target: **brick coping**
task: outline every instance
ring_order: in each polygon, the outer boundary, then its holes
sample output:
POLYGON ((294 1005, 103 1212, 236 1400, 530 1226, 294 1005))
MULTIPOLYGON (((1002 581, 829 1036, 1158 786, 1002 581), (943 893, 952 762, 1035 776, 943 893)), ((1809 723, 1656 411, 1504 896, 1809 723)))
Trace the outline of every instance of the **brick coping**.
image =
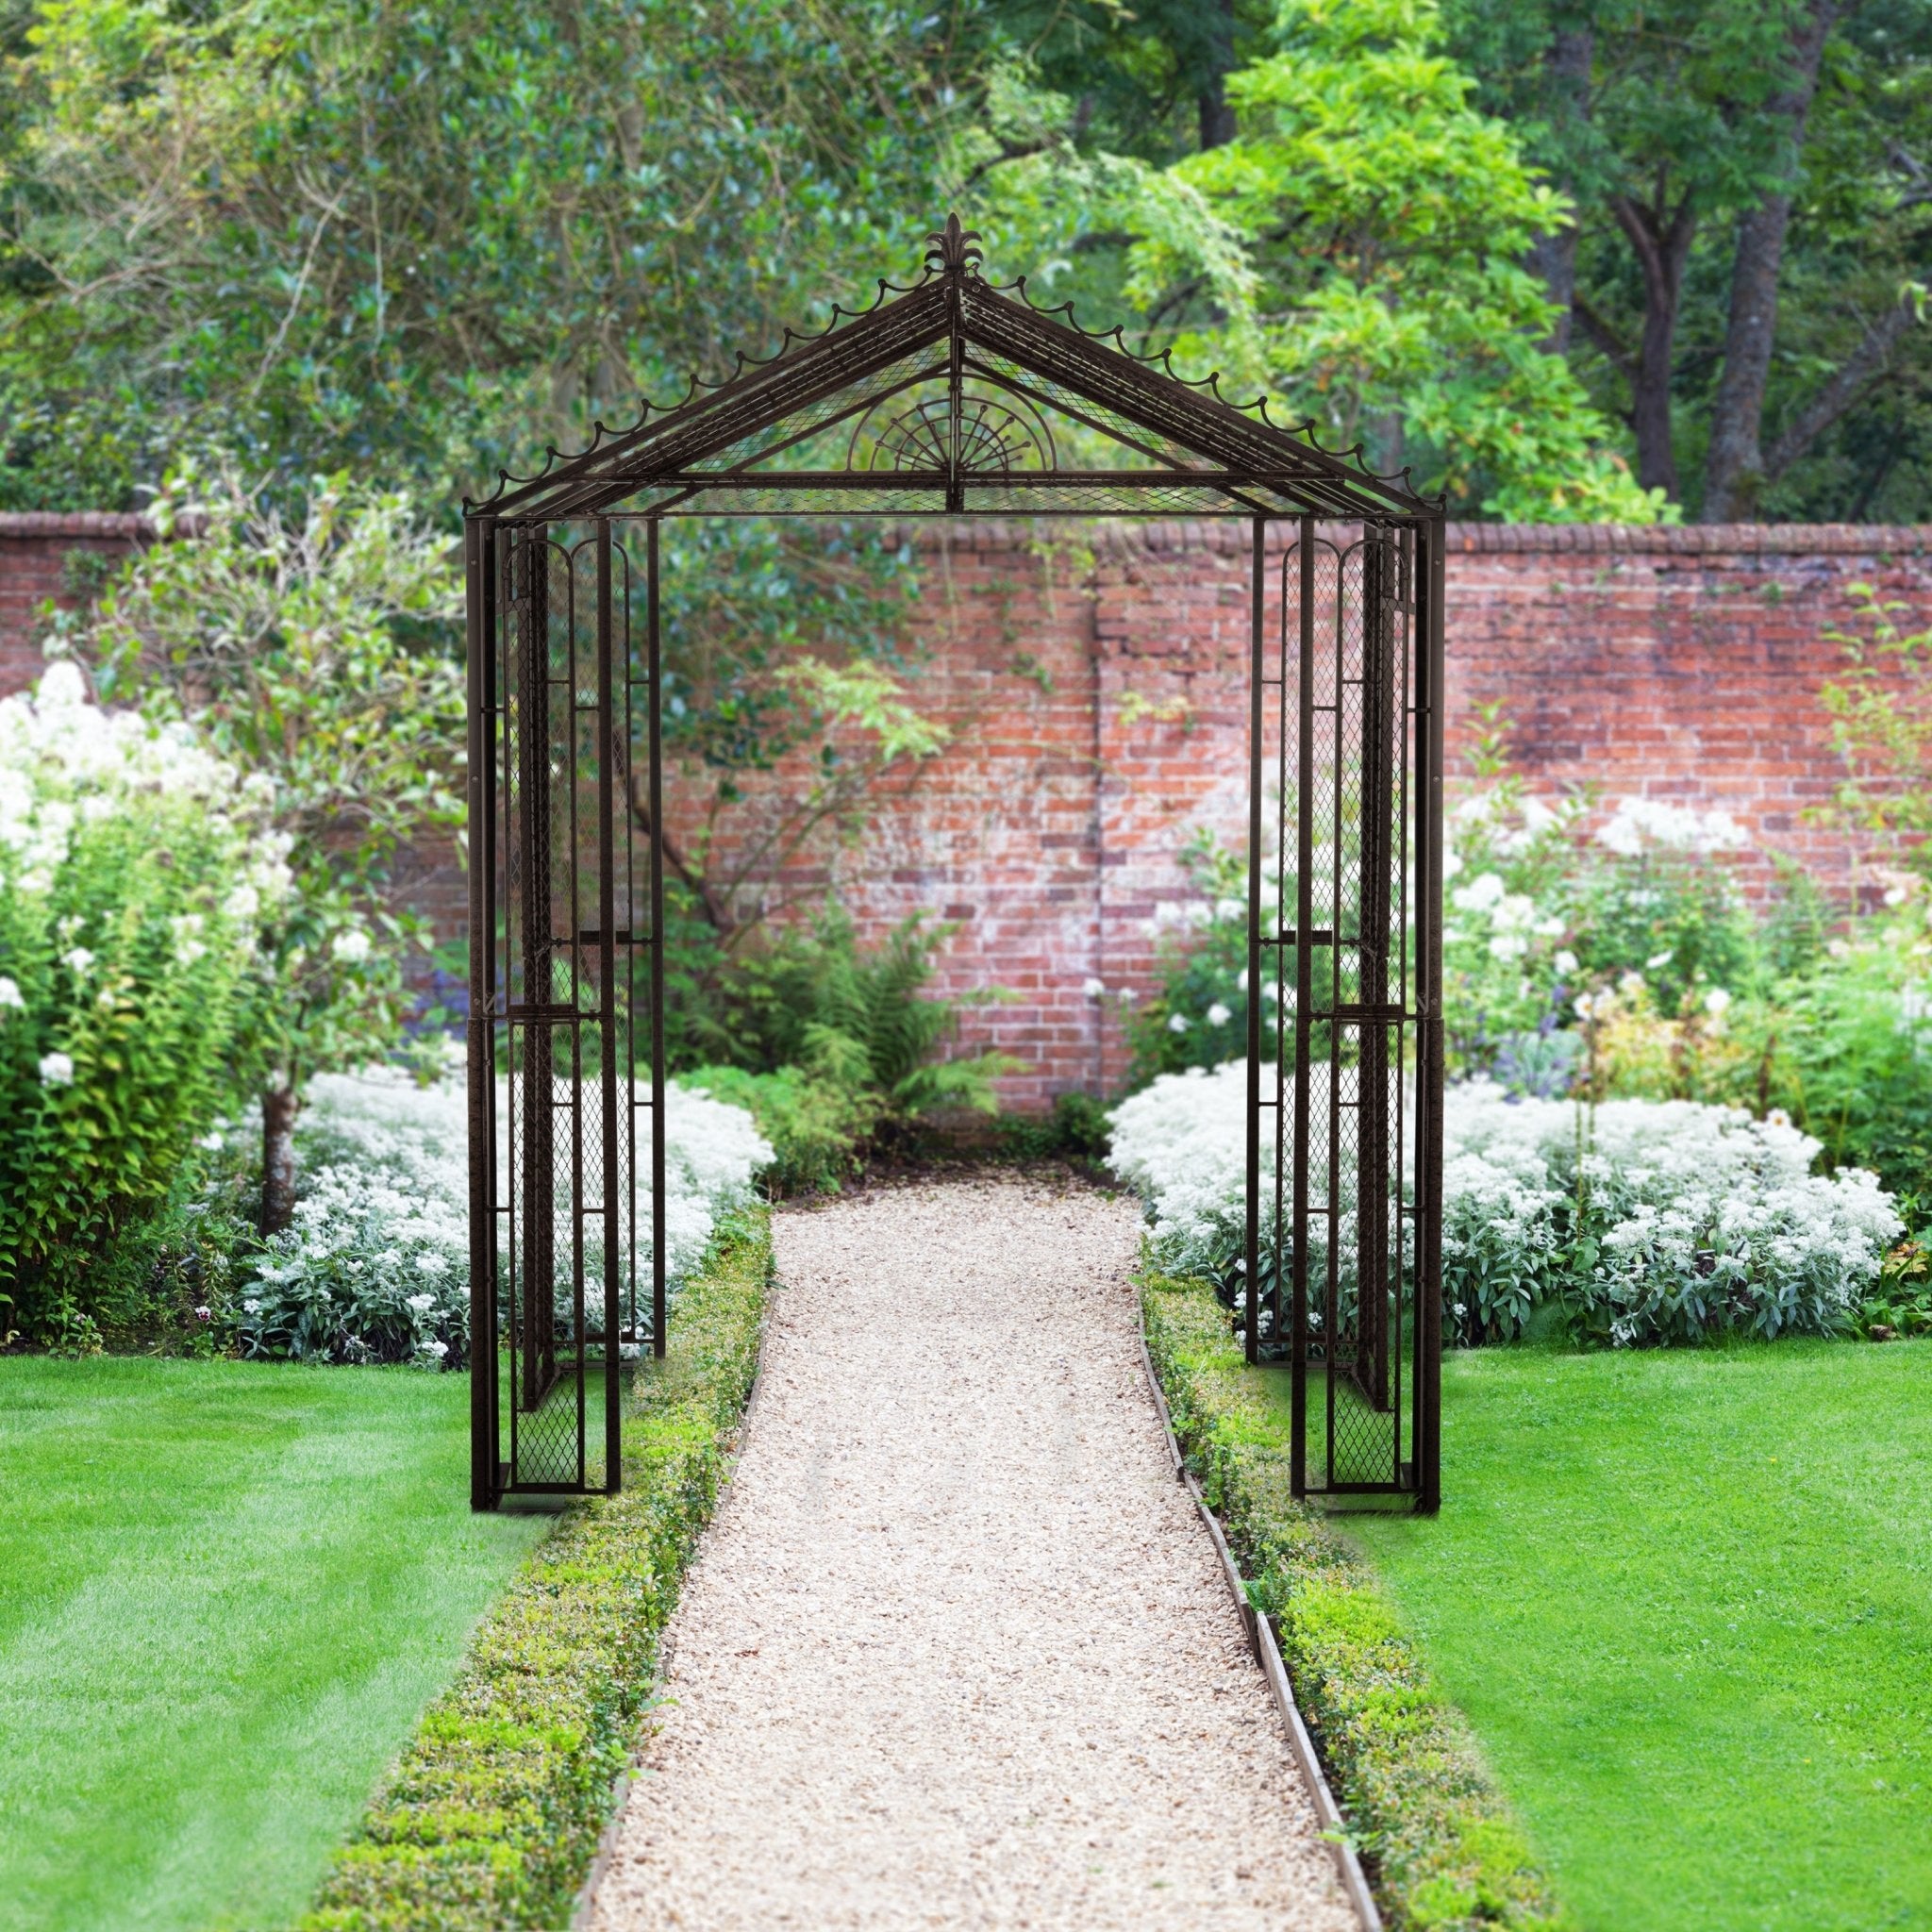
MULTIPOLYGON (((1932 553, 1932 525, 1887 525, 1752 524, 1657 525, 1524 525, 1452 521, 1445 525, 1448 555, 1530 554, 1666 555, 1671 556, 1808 555, 1913 556, 1932 553)), ((1248 543, 1245 518, 1161 521, 1132 525, 1122 519, 1092 519, 1123 536, 1132 528, 1145 549, 1173 552, 1198 550, 1245 554, 1248 543)), ((921 549, 1002 550, 1021 548, 1040 536, 1046 525, 1009 518, 909 525, 902 533, 921 549)), ((1292 518, 1270 522, 1269 548, 1282 548, 1295 541, 1292 518)))
POLYGON ((14 539, 109 538, 131 541, 152 537, 155 531, 148 518, 142 514, 97 511, 0 511, 0 541, 14 539))

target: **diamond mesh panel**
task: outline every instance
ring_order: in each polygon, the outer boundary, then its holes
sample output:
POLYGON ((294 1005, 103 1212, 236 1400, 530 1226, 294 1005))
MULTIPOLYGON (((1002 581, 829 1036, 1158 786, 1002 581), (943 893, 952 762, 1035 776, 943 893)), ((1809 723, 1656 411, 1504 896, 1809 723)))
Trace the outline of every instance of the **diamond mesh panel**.
MULTIPOLYGON (((574 1252, 572 1201, 575 1082, 566 1074, 549 1081, 549 1196, 554 1205, 548 1218, 548 1267, 538 1274, 531 1266, 542 1262, 540 1244, 532 1243, 532 1261, 526 1263, 517 1368, 511 1379, 517 1424, 514 1480, 528 1484, 575 1484, 579 1473, 580 1413, 573 1367, 568 1356, 558 1357, 557 1341, 571 1346, 569 1321, 574 1252), (539 1335, 550 1338, 548 1351, 536 1342, 539 1335)), ((566 1028, 557 1028, 556 1060, 567 1069, 570 1065, 566 1028)))
POLYGON ((693 497, 664 512, 668 515, 837 515, 896 514, 937 515, 945 512, 944 487, 912 482, 893 488, 839 487, 835 482, 826 486, 789 487, 777 484, 706 487, 693 497))
POLYGON ((965 510, 986 514, 1192 515, 1253 514, 1237 499, 1218 487, 1136 482, 1128 472, 1101 484, 1088 481, 1023 486, 968 482, 963 491, 965 510))
POLYGON ((768 461, 786 469, 845 469, 856 422, 879 402, 923 380, 946 378, 948 368, 945 351, 922 350, 793 410, 778 423, 767 425, 692 464, 692 472, 733 471, 768 461))
MULTIPOLYGON (((1284 1162, 1303 1165, 1307 1297, 1301 1338, 1304 1481, 1310 1490, 1392 1489, 1401 1481, 1400 1347, 1405 1334, 1399 1211, 1401 1022, 1391 1017, 1391 952, 1402 928, 1397 901, 1403 867, 1391 841, 1396 815, 1395 744, 1409 669, 1388 624, 1393 553, 1357 542, 1342 550, 1319 538, 1307 558, 1298 546, 1283 563, 1280 634, 1281 725, 1274 753, 1279 791, 1273 822, 1286 863, 1275 915, 1293 942, 1281 948, 1285 970, 1309 974, 1308 1011, 1283 1022, 1282 1098, 1291 1109, 1297 1077, 1307 1082, 1308 1135, 1305 1150, 1281 1135, 1284 1162), (1304 568, 1310 589, 1307 641, 1302 638, 1304 568), (1297 1050, 1308 1070, 1296 1075, 1297 1050)), ((1282 1190, 1292 1200, 1292 1172, 1282 1190)))

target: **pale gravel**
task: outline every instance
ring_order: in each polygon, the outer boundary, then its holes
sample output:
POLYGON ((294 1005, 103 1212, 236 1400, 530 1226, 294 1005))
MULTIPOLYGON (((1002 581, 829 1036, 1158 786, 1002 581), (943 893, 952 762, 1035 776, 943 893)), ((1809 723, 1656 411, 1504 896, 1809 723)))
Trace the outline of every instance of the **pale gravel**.
POLYGON ((591 1919, 597 1930, 911 1927, 1184 1928, 1191 1932, 1344 1932, 1355 1925, 1198 1512, 1174 1476, 1139 1353, 1132 1267, 1139 1219, 1130 1204, 1038 1178, 992 1176, 890 1187, 775 1218, 778 1280, 755 1420, 724 1508, 705 1541, 671 1625, 666 1705, 634 1781, 591 1919))

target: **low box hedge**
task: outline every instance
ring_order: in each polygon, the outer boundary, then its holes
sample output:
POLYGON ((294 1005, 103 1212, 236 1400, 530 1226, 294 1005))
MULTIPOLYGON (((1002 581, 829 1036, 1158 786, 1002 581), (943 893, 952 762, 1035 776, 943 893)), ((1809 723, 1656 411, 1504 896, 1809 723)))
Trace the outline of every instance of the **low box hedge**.
POLYGON ((1283 1411, 1246 1367, 1222 1306, 1205 1283, 1147 1271, 1141 1276, 1143 1320, 1148 1348, 1184 1452, 1225 1533, 1257 1608, 1274 1619, 1295 1695, 1389 1925, 1408 1932, 1477 1932, 1477 1928, 1567 1928, 1574 1924, 1554 1897, 1547 1874, 1488 1773, 1465 1720, 1440 1693, 1370 1567, 1330 1523, 1291 1494, 1289 1424, 1283 1411))
POLYGON ((623 1491, 572 1507, 477 1630, 456 1682, 432 1706, 349 1843, 338 1854, 302 1932, 492 1932, 564 1925, 610 1812, 613 1785, 634 1748, 655 1674, 658 1642, 684 1569, 717 1500, 735 1432, 754 1378, 771 1264, 769 1218, 760 1208, 723 1227, 707 1266, 680 1290, 666 1358, 641 1371, 623 1424, 623 1491))

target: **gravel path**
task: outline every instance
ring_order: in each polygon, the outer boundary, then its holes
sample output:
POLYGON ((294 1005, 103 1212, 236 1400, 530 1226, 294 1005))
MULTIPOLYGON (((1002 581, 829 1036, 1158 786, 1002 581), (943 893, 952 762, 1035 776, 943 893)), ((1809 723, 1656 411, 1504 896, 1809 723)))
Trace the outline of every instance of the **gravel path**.
POLYGON ((1187 1928, 1187 1932, 1345 1932, 1353 1926, 1260 1674, 1250 1659, 1207 1532, 1170 1465, 1140 1359, 1131 1284, 1138 1222, 1131 1206, 1035 1179, 995 1177, 886 1188, 777 1219, 778 1295, 750 1441, 672 1623, 667 1709, 630 1795, 591 1921, 599 1932, 763 1928, 1187 1928))

